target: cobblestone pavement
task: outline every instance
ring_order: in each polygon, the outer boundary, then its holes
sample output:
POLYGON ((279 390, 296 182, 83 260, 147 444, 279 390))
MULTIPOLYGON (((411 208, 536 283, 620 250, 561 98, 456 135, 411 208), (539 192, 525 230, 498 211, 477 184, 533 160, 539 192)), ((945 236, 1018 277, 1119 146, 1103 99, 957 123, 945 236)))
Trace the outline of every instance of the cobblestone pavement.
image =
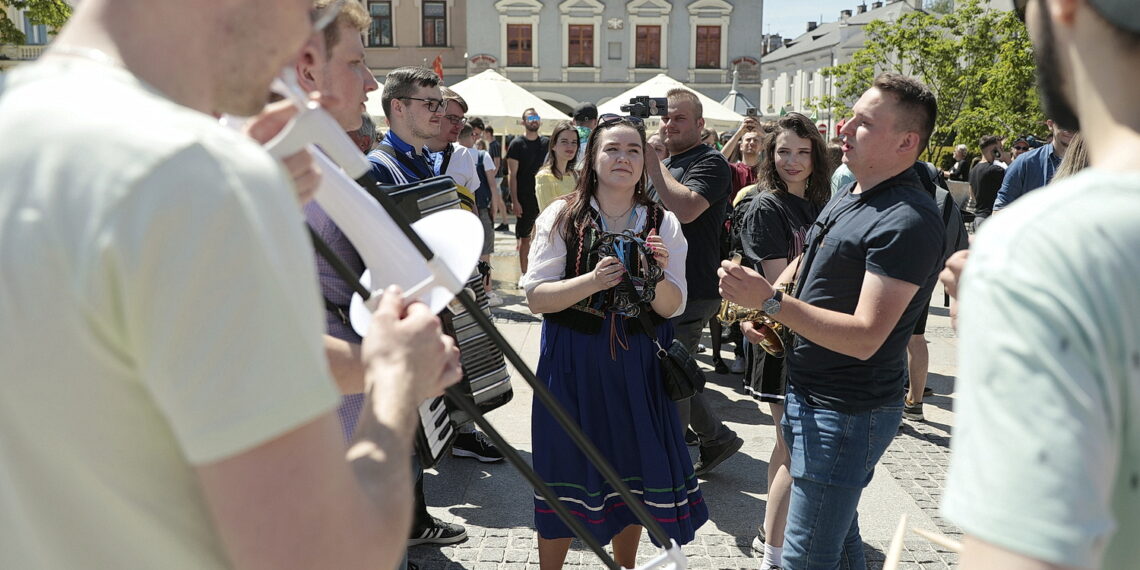
MULTIPOLYGON (((931 375, 928 383, 938 395, 925 399, 926 422, 904 421, 898 435, 886 452, 860 506, 860 522, 869 569, 880 569, 900 512, 909 512, 911 523, 960 539, 960 531, 939 517, 938 508, 948 466, 954 367, 953 351, 956 339, 941 304, 941 290, 936 295, 927 332, 931 353, 931 375)), ((423 570, 468 569, 538 569, 537 541, 531 525, 531 492, 525 480, 508 464, 484 465, 468 460, 445 459, 438 470, 429 471, 425 484, 433 515, 466 526, 468 540, 448 547, 420 546, 410 549, 409 558, 423 570)), ((774 437, 770 415, 751 400, 732 391, 740 376, 710 374, 711 405, 746 442, 744 448, 700 483, 710 506, 711 520, 683 550, 690 568, 743 569, 759 568, 760 558, 752 553, 751 544, 767 497, 764 476, 774 437)), ((537 358, 539 320, 525 308, 521 294, 513 284, 518 278, 517 262, 509 235, 497 232, 497 252, 493 260, 500 294, 507 302, 493 311, 496 323, 526 361, 533 365, 537 358)), ((525 458, 529 458, 529 432, 530 388, 516 376, 514 401, 489 416, 492 422, 525 458)), ((957 556, 913 534, 906 535, 900 569, 948 569, 956 565, 957 556)), ((604 566, 590 550, 575 540, 565 564, 569 568, 600 568, 604 566)), ((645 563, 657 550, 643 534, 638 563, 645 563)), ((708 366, 707 354, 697 357, 708 366)))

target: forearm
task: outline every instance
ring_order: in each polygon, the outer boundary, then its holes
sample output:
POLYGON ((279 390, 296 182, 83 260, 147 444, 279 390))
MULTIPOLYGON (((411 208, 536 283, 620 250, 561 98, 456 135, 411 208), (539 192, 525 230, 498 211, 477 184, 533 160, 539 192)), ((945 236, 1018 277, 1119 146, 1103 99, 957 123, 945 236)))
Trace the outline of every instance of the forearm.
POLYGON ((882 345, 887 336, 873 334, 871 320, 860 316, 823 309, 785 295, 781 303, 781 310, 774 318, 800 335, 818 345, 838 353, 862 360, 870 358, 882 345))
POLYGON ((740 140, 745 132, 744 128, 739 128, 721 150, 721 153, 727 158, 732 156, 738 145, 740 140))
POLYGON ((412 381, 399 382, 386 382, 382 389, 372 382, 355 434, 354 440, 347 453, 347 457, 360 488, 370 500, 367 511, 372 514, 380 531, 370 535, 385 554, 385 561, 374 561, 373 567, 395 567, 403 554, 412 521, 412 503, 413 485, 410 460, 414 434, 418 421, 418 403, 412 394, 412 381))
POLYGON ((654 300, 650 304, 652 309, 660 316, 666 318, 670 318, 680 306, 682 299, 681 291, 678 286, 667 280, 663 280, 656 285, 654 300))
MULTIPOLYGON (((681 223, 689 223, 695 220, 708 208, 709 204, 701 195, 691 190, 676 180, 669 171, 658 161, 655 167, 650 166, 646 169, 657 193, 664 205, 675 214, 681 223)), ((652 159, 646 163, 653 163, 652 159)))
POLYGON ((596 283, 591 272, 569 279, 539 284, 527 293, 527 301, 532 313, 554 313, 568 308, 578 302, 601 290, 596 283))
POLYGON ((341 394, 358 394, 364 392, 364 369, 361 359, 361 349, 360 344, 346 341, 324 334, 324 347, 330 370, 341 394))

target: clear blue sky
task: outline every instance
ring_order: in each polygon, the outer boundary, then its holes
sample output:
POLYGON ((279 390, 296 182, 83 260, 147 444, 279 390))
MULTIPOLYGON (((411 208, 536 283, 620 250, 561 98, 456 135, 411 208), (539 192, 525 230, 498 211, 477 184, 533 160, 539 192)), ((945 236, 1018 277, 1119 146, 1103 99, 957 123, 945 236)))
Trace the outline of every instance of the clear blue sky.
MULTIPOLYGON (((841 10, 848 9, 854 12, 856 6, 863 2, 859 0, 764 0, 763 33, 774 33, 779 34, 786 38, 790 37, 794 38, 806 31, 806 22, 811 21, 833 22, 838 20, 841 10)), ((870 6, 872 0, 866 0, 865 3, 870 6)))

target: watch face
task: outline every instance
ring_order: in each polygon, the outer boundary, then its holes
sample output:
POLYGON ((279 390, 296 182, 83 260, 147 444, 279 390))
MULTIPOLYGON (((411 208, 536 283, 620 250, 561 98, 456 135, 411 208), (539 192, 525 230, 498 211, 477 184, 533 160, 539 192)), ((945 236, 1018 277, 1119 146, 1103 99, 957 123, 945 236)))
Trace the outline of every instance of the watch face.
POLYGON ((771 315, 777 314, 780 310, 781 306, 780 302, 773 298, 770 298, 763 303, 762 309, 766 314, 771 315))

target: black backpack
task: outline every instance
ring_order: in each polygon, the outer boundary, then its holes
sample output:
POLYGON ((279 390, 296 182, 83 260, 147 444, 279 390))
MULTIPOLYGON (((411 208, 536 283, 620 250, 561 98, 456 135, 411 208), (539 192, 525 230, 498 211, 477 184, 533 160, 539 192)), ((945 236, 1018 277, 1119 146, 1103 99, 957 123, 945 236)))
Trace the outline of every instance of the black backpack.
POLYGON ((937 182, 935 168, 931 164, 924 162, 917 162, 913 168, 927 192, 934 198, 940 209, 945 229, 944 251, 942 259, 943 263, 954 253, 969 247, 968 235, 963 214, 947 188, 937 182))

